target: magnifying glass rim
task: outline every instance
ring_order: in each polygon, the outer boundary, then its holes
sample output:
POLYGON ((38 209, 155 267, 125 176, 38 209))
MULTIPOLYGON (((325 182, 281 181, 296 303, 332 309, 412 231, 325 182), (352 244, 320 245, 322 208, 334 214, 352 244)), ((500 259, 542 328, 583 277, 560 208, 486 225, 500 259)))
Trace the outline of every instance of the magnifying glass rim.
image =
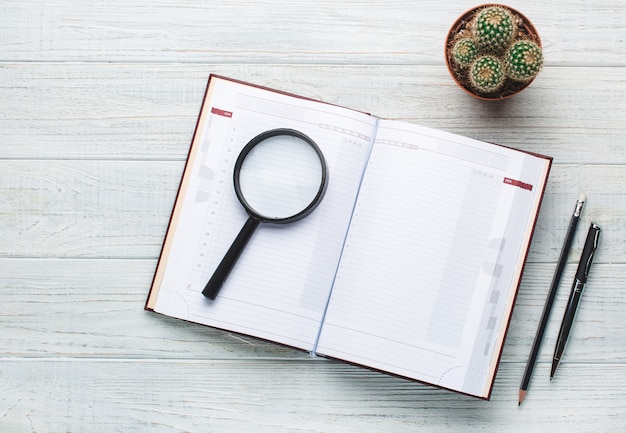
POLYGON ((233 175, 235 192, 239 200, 250 216, 260 221, 275 223, 287 223, 296 221, 308 215, 318 206, 322 199, 327 187, 328 170, 326 161, 320 148, 310 137, 299 131, 287 128, 278 128, 266 131, 256 136, 248 142, 239 155, 236 161, 233 175), (271 137, 285 135, 299 138, 311 146, 315 151, 320 161, 322 171, 322 175, 319 188, 316 195, 306 207, 296 214, 281 218, 271 217, 258 213, 248 202, 241 190, 240 179, 241 169, 245 159, 252 149, 263 141, 271 137))

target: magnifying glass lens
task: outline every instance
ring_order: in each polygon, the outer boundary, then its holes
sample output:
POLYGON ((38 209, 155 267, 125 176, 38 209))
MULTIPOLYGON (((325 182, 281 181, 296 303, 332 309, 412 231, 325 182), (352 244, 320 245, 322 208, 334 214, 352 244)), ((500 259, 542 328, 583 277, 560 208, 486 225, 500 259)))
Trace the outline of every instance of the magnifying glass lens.
POLYGON ((295 216, 309 207, 317 199, 323 180, 323 165, 317 152, 310 144, 298 137, 290 135, 276 135, 267 138, 256 144, 244 158, 239 173, 239 187, 241 196, 245 201, 244 205, 257 214, 268 220, 286 219, 295 216))

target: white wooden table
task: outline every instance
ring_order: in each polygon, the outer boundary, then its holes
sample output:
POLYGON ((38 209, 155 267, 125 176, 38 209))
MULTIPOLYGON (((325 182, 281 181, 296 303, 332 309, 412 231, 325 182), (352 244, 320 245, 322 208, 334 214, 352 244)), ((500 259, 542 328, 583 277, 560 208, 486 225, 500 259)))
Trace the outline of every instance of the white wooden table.
POLYGON ((453 19, 477 3, 465 1, 283 1, 117 0, 112 2, 28 0, 3 0, 0 25, 0 431, 5 432, 522 432, 621 432, 626 430, 626 47, 626 3, 622 0, 512 1, 508 4, 526 13, 540 31, 545 50, 546 66, 528 90, 504 103, 488 103, 471 98, 453 84, 443 61, 444 38, 453 19), (207 80, 212 72, 366 111, 554 156, 554 164, 491 400, 487 402, 329 360, 312 359, 305 353, 250 338, 163 317, 143 310, 207 80), (518 408, 518 387, 577 194, 587 193, 588 201, 569 260, 526 401, 518 408), (549 365, 560 320, 588 224, 593 220, 603 228, 601 243, 565 357, 554 380, 549 382, 549 365))

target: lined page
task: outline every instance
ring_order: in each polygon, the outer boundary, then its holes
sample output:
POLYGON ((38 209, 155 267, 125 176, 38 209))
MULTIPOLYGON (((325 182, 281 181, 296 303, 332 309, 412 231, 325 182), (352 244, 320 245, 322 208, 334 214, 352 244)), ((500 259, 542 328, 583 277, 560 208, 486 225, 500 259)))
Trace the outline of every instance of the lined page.
POLYGON ((308 350, 312 349, 326 305, 359 184, 371 146, 376 119, 361 113, 213 77, 201 115, 181 190, 158 269, 155 283, 158 294, 154 307, 154 311, 187 320, 247 334, 308 350), (275 128, 294 128, 311 137, 321 149, 328 164, 328 187, 321 204, 310 215, 299 221, 287 224, 260 223, 215 301, 206 300, 200 293, 248 217, 235 195, 233 184, 233 168, 241 149, 257 134, 275 128))
POLYGON ((353 216, 317 349, 320 353, 483 397, 489 392, 493 367, 498 358, 519 278, 547 168, 546 161, 517 151, 399 122, 381 121, 353 216))

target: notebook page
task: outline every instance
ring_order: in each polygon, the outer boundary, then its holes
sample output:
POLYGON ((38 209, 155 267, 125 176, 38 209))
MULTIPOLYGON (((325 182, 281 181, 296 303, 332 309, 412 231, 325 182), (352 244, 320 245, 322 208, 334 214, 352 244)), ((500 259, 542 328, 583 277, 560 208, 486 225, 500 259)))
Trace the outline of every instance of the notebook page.
POLYGON ((547 168, 546 161, 520 152, 400 122, 381 121, 358 199, 316 352, 482 397, 488 393, 514 298, 547 168))
POLYGON ((153 310, 170 316, 251 335, 311 351, 317 336, 360 180, 371 145, 371 136, 376 119, 358 112, 298 98, 218 78, 212 77, 208 95, 209 100, 204 104, 181 190, 181 201, 177 206, 157 273, 158 296, 153 310), (291 128, 305 133, 317 143, 327 160, 329 181, 326 194, 318 208, 302 220, 287 224, 260 223, 214 302, 207 299, 200 293, 248 217, 235 195, 233 184, 233 168, 241 149, 257 134, 275 128, 291 128))

